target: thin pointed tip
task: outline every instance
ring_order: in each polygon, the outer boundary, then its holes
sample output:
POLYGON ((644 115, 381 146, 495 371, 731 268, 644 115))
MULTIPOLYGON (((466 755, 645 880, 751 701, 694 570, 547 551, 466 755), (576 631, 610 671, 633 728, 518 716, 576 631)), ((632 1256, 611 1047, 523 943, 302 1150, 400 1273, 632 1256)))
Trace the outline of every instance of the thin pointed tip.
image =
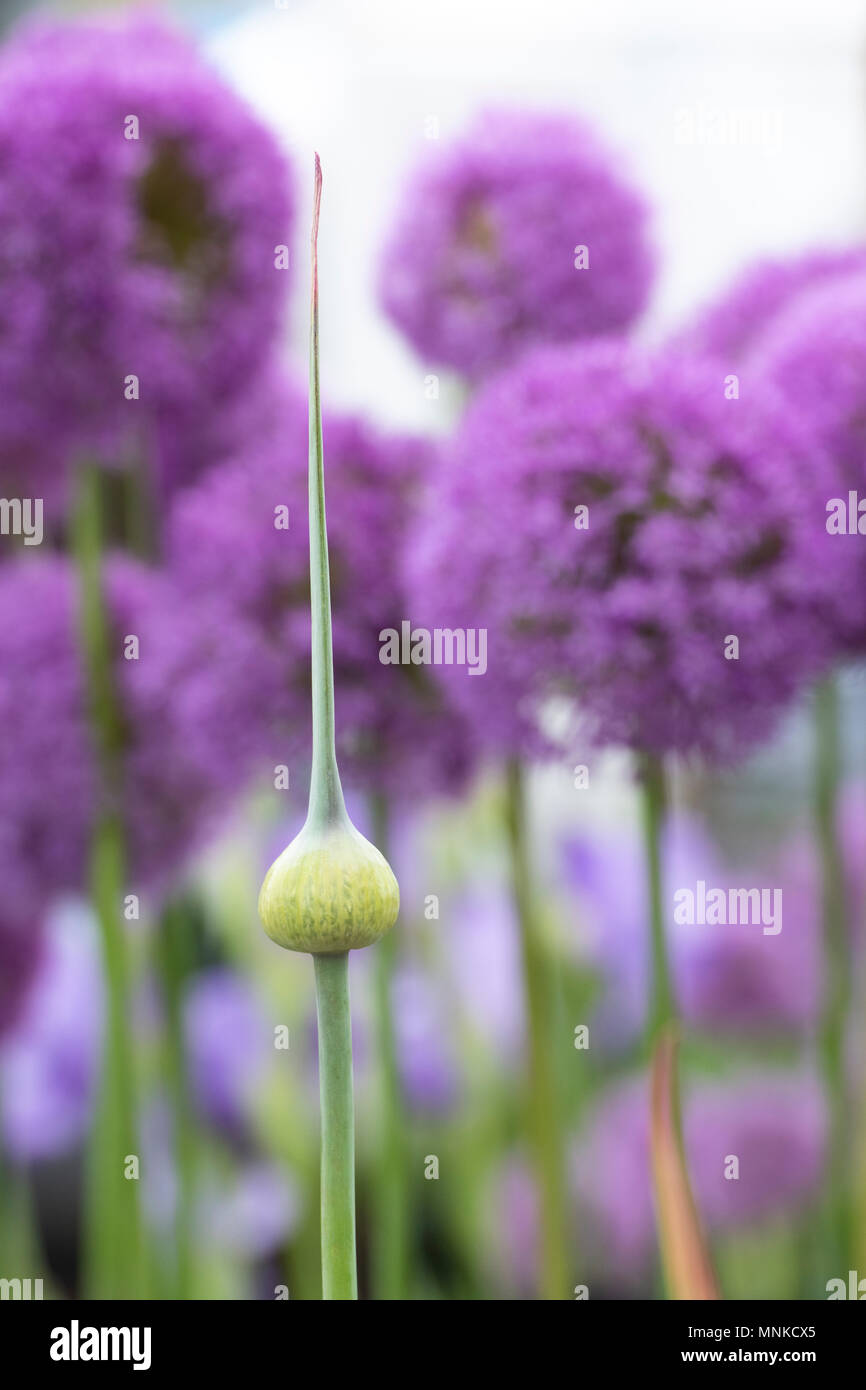
POLYGON ((314 201, 312 231, 312 246, 314 262, 316 257, 322 186, 322 174, 320 156, 315 151, 314 156, 314 201))

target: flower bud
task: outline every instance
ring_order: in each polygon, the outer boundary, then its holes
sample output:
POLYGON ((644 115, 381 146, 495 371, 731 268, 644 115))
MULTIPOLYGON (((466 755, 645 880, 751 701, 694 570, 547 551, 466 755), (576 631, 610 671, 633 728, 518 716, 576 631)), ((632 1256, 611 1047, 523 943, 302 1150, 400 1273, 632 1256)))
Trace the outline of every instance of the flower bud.
POLYGON ((347 820, 317 829, 307 824, 274 862, 264 880, 258 902, 259 914, 268 935, 279 945, 290 950, 320 954, 340 953, 372 944, 392 928, 399 910, 399 890, 394 874, 382 854, 347 820))

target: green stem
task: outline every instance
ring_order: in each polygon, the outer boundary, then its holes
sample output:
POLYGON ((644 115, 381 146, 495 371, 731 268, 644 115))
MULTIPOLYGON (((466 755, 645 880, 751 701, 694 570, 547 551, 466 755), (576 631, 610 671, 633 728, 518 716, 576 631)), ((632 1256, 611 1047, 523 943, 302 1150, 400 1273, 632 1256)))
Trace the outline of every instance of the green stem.
MULTIPOLYGON (((651 970, 650 996, 646 1032, 646 1044, 649 1055, 655 1060, 658 1048, 665 1045, 665 1034, 677 1035, 678 1014, 675 989, 668 948, 663 899, 662 835, 667 812, 667 790, 663 761, 655 755, 645 754, 639 759, 639 779, 642 791, 643 826, 649 907, 651 970)), ((681 1166, 684 1201, 698 1219, 684 1146, 677 1049, 671 1049, 669 1065, 670 1099, 670 1117, 681 1166)), ((671 1269, 665 1267, 663 1271, 668 1297, 682 1298, 682 1293, 676 1291, 671 1269)), ((661 1193, 656 1192, 657 1212, 662 1211, 661 1193)), ((660 1232, 663 1257, 665 1232, 660 1232)))
POLYGON ((545 1299, 560 1300, 570 1296, 569 1272, 574 1259, 569 1250, 570 1225, 565 1183, 559 1104, 550 1035, 552 996, 549 959, 538 927, 529 858, 525 788, 522 767, 513 759, 506 767, 506 819, 510 850, 513 895, 521 940, 529 1057, 529 1071, 526 1102, 528 1128, 540 1205, 541 1292, 545 1299))
POLYGON ((316 825, 346 821, 346 812, 337 764, 335 742, 334 684, 328 545, 326 520, 319 364, 319 325, 317 244, 322 182, 318 154, 315 163, 315 195, 311 247, 312 267, 308 494, 309 514, 312 668, 312 770, 308 823, 316 825))
POLYGON ((661 834, 666 814, 666 791, 663 765, 660 759, 646 754, 641 761, 640 770, 644 839, 649 907, 651 971, 651 990, 647 1029, 648 1042, 653 1046, 664 1026, 676 1021, 675 993, 669 958, 663 904, 663 881, 661 857, 661 834))
MULTIPOLYGON (((393 985, 398 946, 398 934, 392 930, 376 946, 374 956, 374 981, 382 1111, 382 1141, 375 1178, 375 1222, 373 1240, 373 1287, 378 1300, 401 1300, 407 1297, 409 1269, 409 1194, 406 1146, 406 1115, 398 1064, 393 1009, 393 985)), ((375 844, 388 857, 388 816, 384 798, 373 797, 373 827, 375 844)))
POLYGON ((832 1254, 843 1278, 848 1268, 852 1208, 850 1171, 852 1102, 846 1072, 846 1041, 851 1002, 852 961, 850 955, 845 886, 845 865, 839 837, 838 812, 840 774, 840 751, 838 693, 834 679, 828 676, 816 688, 815 707, 814 816, 821 866, 824 960, 824 998, 820 1040, 822 1066, 829 1112, 829 1128, 827 1170, 827 1213, 832 1254))
MULTIPOLYGON (((351 1022, 348 977, 348 953, 314 956, 317 998, 322 1149, 321 1158, 321 1228, 323 1299, 357 1299, 357 1271, 355 1241, 354 1140, 351 1022)), ((308 505, 309 509, 312 675, 312 771, 307 825, 319 828, 348 822, 336 759, 332 633, 319 370, 319 320, 317 246, 322 186, 321 164, 316 154, 311 255, 312 286, 311 301, 308 505)))
POLYGON ((179 1300, 194 1299, 193 1230, 197 1144, 189 1077, 183 1009, 184 992, 189 974, 188 946, 191 936, 188 914, 182 904, 171 903, 164 908, 158 927, 158 961, 165 1012, 165 1060, 171 1103, 178 1188, 174 1230, 175 1238, 175 1297, 179 1300))
POLYGON ((139 1176, 126 1176, 126 1163, 131 1156, 140 1157, 136 1120, 136 1079, 130 1022, 130 992, 128 957, 124 926, 118 908, 124 892, 124 859, 123 836, 117 816, 105 814, 96 825, 91 853, 91 895, 100 931, 106 992, 106 1008, 101 1093, 92 1133, 88 1168, 87 1221, 89 1235, 87 1282, 90 1298, 141 1298, 145 1280, 143 1234, 138 1193, 139 1176))
POLYGON ((351 1023, 349 996, 349 961, 347 953, 314 956, 317 1003, 321 1121, 321 1236, 323 1295, 324 1300, 357 1300, 355 1228, 354 1122, 351 1023))
POLYGON ((138 1177, 125 1177, 127 1156, 138 1156, 136 1082, 132 1036, 128 952, 121 908, 125 887, 125 845, 120 811, 123 728, 114 688, 111 632, 103 591, 103 533, 99 469, 89 464, 80 469, 78 496, 73 517, 73 542, 79 577, 80 629, 91 725, 99 770, 100 800, 92 836, 90 874, 92 898, 100 930, 107 999, 101 1096, 91 1138, 87 1202, 89 1291, 92 1297, 134 1297, 141 1294, 145 1278, 142 1227, 138 1194, 138 1177))

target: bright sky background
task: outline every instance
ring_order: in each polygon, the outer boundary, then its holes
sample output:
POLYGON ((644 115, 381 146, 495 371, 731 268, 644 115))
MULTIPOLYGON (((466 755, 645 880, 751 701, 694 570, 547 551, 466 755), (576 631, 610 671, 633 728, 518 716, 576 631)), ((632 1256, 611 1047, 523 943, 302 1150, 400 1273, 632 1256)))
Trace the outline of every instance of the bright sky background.
MULTIPOLYGON (((857 238, 865 228, 866 8, 855 0, 526 0, 288 0, 191 5, 214 58, 266 118, 295 156, 303 194, 297 255, 304 257, 312 149, 319 148, 326 171, 322 253, 324 370, 330 398, 406 424, 438 425, 422 392, 426 365, 415 360, 375 309, 375 256, 404 169, 426 151, 425 121, 436 116, 443 141, 456 133, 479 104, 504 101, 573 109, 590 116, 622 152, 657 206, 656 235, 662 255, 662 273, 649 326, 655 330, 672 323, 753 255, 857 238), (736 127, 746 119, 754 129, 736 139, 736 127), (726 143, 711 143, 713 129, 726 133, 726 143)), ((300 351, 306 309, 299 294, 293 332, 300 351)))

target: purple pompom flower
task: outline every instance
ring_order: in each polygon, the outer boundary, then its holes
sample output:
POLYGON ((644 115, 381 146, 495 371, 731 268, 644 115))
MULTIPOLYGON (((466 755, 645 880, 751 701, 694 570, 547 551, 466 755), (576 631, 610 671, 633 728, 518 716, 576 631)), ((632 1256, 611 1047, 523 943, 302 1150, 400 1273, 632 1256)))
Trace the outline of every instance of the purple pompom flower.
POLYGON ((648 244, 646 204, 591 128, 569 116, 492 109, 481 115, 461 140, 433 156, 410 180, 382 259, 381 294, 385 310, 423 358, 477 378, 536 343, 569 340, 625 330, 644 308, 653 278, 653 257, 648 244))
POLYGON ((455 1102, 459 1089, 459 1077, 452 1043, 454 1031, 446 999, 431 976, 413 964, 397 966, 392 983, 392 998, 399 1070, 405 1095, 412 1109, 423 1112, 440 1113, 449 1110, 455 1102))
POLYGON ((251 984, 229 968, 214 968, 195 978, 187 994, 185 1008, 188 1061, 195 1095, 201 1108, 211 1122, 231 1133, 242 1132, 249 1119, 250 1106, 256 1090, 263 1080, 272 1050, 268 1022, 258 1006, 251 984))
POLYGON ((808 490, 804 491, 803 506, 809 508, 816 526, 827 533, 824 542, 842 575, 836 586, 833 613, 835 635, 842 654, 858 656, 866 652, 866 613, 862 598, 866 581, 866 338, 866 273, 837 278, 798 297, 766 332, 752 362, 763 389, 780 390, 805 434, 813 434, 818 442, 808 490))
POLYGON ((764 390, 760 402, 726 399, 723 378, 714 362, 669 354, 647 355, 620 342, 539 349, 486 385, 469 410, 438 475, 408 560, 414 618, 428 627, 487 629, 488 671, 481 679, 454 665, 437 670, 483 742, 508 752, 530 745, 545 702, 555 695, 578 699, 597 738, 654 753, 676 750, 730 759, 767 733, 785 702, 826 658, 828 641, 822 606, 832 589, 832 554, 821 522, 803 512, 801 475, 811 461, 783 403, 764 390))
MULTIPOLYGON (((274 706, 281 674, 263 646, 213 604, 184 602, 164 575, 120 558, 108 562, 107 585, 116 659, 115 668, 124 733, 122 770, 131 885, 136 891, 161 885, 218 824, 256 768, 268 765, 260 711, 274 706), (138 639, 138 657, 125 660, 131 638, 138 639)), ((0 721, 14 733, 0 748, 0 859, 7 902, 19 912, 36 914, 51 895, 84 887, 91 832, 97 807, 97 767, 89 726, 79 638, 75 577, 64 559, 50 558, 12 563, 0 575, 0 721)))
MULTIPOLYGON (((355 417, 330 414, 323 423, 329 487, 328 516, 338 750, 341 769, 349 783, 395 796, 423 796, 460 787, 471 767, 472 750, 467 731, 423 668, 381 663, 381 631, 399 630, 409 616, 399 560, 421 480, 429 467, 432 446, 419 438, 385 436, 355 417)), ((184 589, 197 597, 216 592, 286 666, 279 722, 295 752, 309 748, 310 707, 309 680, 310 621, 306 503, 307 409, 292 386, 273 384, 280 400, 271 402, 273 418, 240 455, 179 497, 172 513, 170 547, 172 567, 184 589)))
POLYGON ((14 1027, 26 1003, 29 990, 40 967, 42 956, 42 932, 27 919, 4 918, 0 924, 0 1040, 14 1027))
POLYGON ((743 362, 760 344, 763 335, 778 315, 794 303, 801 294, 854 272, 866 270, 866 246, 837 250, 814 250, 789 259, 767 258, 747 267, 716 299, 704 306, 676 336, 675 343, 680 350, 712 355, 731 366, 743 362))
MULTIPOLYGON (((723 864, 709 839, 697 823, 674 816, 667 822, 662 840, 662 860, 667 907, 666 916, 673 971, 684 1019, 694 1028, 713 1034, 801 1035, 815 1026, 820 1005, 820 902, 813 872, 807 886, 800 875, 792 882, 790 874, 774 871, 773 878, 783 883, 784 927, 777 935, 765 935, 760 925, 731 923, 715 925, 677 924, 673 897, 679 888, 694 889, 698 880, 727 892, 729 885, 764 881, 767 875, 723 864)), ((586 955, 602 975, 603 991, 598 1010, 598 1028, 604 1045, 617 1049, 634 1043, 645 1027, 650 963, 644 923, 642 849, 637 828, 607 839, 570 836, 563 846, 565 881, 574 896, 583 930, 586 955)), ((797 864, 804 862, 803 847, 798 845, 797 864)))
POLYGON ((64 1152, 80 1141, 88 1125, 97 1085, 103 1007, 101 974, 96 940, 89 917, 81 907, 63 905, 46 921, 40 965, 17 1022, 0 1049, 0 1104, 3 1138, 8 1152, 18 1161, 25 1162, 64 1152))
MULTIPOLYGON (((816 1195, 821 1180, 824 1149, 825 1114, 820 1089, 809 1075, 770 1072, 693 1087, 684 1104, 684 1139, 697 1204, 710 1231, 732 1230, 783 1214, 794 1214, 816 1195), (739 1177, 728 1177, 731 1154, 739 1159, 739 1177)), ((645 1078, 625 1082, 604 1097, 574 1153, 573 1176, 587 1228, 594 1231, 595 1244, 607 1268, 620 1279, 633 1279, 645 1269, 655 1243, 649 1148, 649 1089, 645 1078)))
POLYGON ((194 431, 201 416, 234 400, 266 359, 279 329, 286 274, 277 268, 278 248, 288 243, 292 212, 285 164, 271 136, 198 55, 189 38, 153 16, 27 24, 0 53, 0 286, 4 303, 0 363, 0 392, 4 401, 0 446, 3 467, 28 467, 32 441, 50 441, 54 467, 82 456, 116 465, 143 452, 157 465, 156 487, 176 486, 188 477, 186 452, 177 447, 178 432, 194 431))

